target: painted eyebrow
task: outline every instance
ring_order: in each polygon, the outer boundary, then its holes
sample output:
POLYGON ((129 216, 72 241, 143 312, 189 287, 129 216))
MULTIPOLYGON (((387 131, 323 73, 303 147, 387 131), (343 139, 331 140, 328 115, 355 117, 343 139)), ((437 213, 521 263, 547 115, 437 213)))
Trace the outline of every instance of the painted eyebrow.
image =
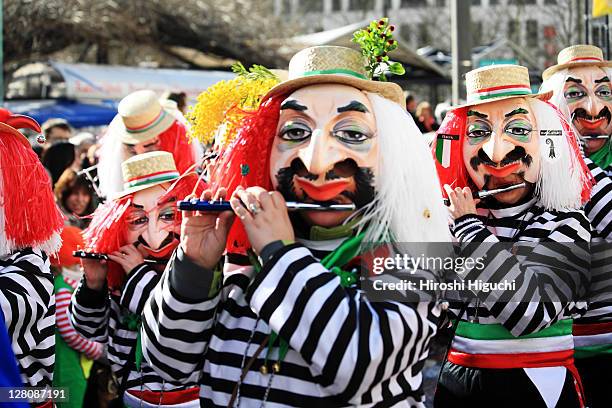
POLYGON ((350 102, 346 106, 338 107, 337 112, 340 113, 351 111, 355 111, 365 113, 369 113, 369 111, 366 106, 362 103, 354 100, 350 102))
POLYGON ((599 83, 610 82, 610 80, 608 76, 604 76, 604 77, 598 80, 595 80, 594 83, 599 83))
POLYGON ((504 115, 507 118, 514 115, 523 114, 529 114, 529 113, 526 109, 520 108, 518 108, 504 115))
POLYGON ((582 80, 576 78, 570 77, 569 76, 566 80, 566 82, 574 82, 580 84, 582 83, 582 80))
POLYGON ((473 110, 469 110, 467 113, 467 116, 476 116, 483 119, 487 119, 488 117, 486 114, 478 112, 473 110))
POLYGON ((144 147, 149 147, 153 146, 159 142, 159 140, 157 139, 152 142, 144 145, 142 146, 144 147))
POLYGON ((143 209, 144 211, 144 206, 133 203, 132 203, 129 205, 138 209, 143 209))
POLYGON ((280 109, 281 110, 285 110, 306 111, 307 107, 298 103, 297 101, 293 100, 289 100, 281 104, 280 109))

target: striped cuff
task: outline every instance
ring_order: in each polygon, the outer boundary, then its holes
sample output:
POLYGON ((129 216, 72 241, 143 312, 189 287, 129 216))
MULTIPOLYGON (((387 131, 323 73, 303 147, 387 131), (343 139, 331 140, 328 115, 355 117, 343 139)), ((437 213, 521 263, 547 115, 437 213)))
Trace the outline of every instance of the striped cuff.
POLYGON ((451 227, 451 231, 454 236, 463 242, 467 236, 472 235, 480 230, 485 229, 484 223, 482 221, 477 215, 471 214, 466 214, 456 219, 451 227))
POLYGON ((170 286, 181 296, 191 300, 207 300, 211 298, 209 295, 214 279, 214 271, 202 267, 194 263, 187 257, 179 246, 171 262, 170 279, 170 286))
POLYGON ((78 304, 84 307, 92 309, 99 309, 105 307, 106 303, 108 299, 108 288, 106 282, 101 290, 94 290, 88 287, 86 283, 86 279, 84 275, 83 278, 76 292, 75 296, 78 304))

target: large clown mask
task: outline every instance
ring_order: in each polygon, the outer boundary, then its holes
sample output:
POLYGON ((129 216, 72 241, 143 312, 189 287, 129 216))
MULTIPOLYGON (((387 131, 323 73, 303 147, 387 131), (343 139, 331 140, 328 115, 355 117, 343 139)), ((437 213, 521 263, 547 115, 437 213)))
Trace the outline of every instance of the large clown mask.
POLYGON ((528 187, 514 190, 496 195, 495 198, 499 203, 511 205, 520 201, 533 191, 533 186, 537 182, 540 166, 539 142, 536 119, 528 101, 524 98, 512 98, 468 107, 466 132, 463 142, 463 159, 469 175, 476 186, 479 190, 486 190, 504 187, 523 182, 529 182, 528 187))
MULTIPOLYGON (((354 204, 360 208, 372 201, 375 193, 374 184, 377 173, 378 151, 377 128, 372 106, 365 94, 358 89, 345 85, 319 84, 301 88, 289 95, 281 104, 280 118, 270 157, 270 175, 274 188, 281 192, 286 200, 310 203, 337 204, 354 204)), ((341 224, 352 212, 323 212, 309 211, 300 213, 308 224, 326 227, 333 227, 341 224)))
POLYGON ((126 238, 128 243, 132 243, 146 252, 148 258, 155 259, 168 259, 173 250, 177 247, 179 241, 180 227, 177 218, 176 201, 172 200, 164 202, 158 202, 169 187, 168 183, 141 190, 135 193, 126 214, 127 226, 126 238))
POLYGON ((607 74, 602 68, 595 66, 584 66, 569 69, 564 84, 564 95, 574 125, 585 142, 585 149, 587 154, 591 154, 604 146, 612 130, 612 92, 610 79, 607 74))

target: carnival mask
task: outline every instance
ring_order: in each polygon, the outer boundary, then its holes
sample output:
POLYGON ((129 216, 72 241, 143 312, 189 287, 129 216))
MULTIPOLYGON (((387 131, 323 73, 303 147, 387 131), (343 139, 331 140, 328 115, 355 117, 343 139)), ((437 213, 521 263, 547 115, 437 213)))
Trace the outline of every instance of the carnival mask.
POLYGON ((127 154, 126 158, 141 154, 153 151, 157 151, 160 150, 160 142, 159 137, 153 137, 155 138, 133 145, 124 143, 124 148, 127 154))
POLYGON ((581 137, 585 139, 587 154, 592 153, 600 149, 606 142, 612 130, 612 91, 610 79, 607 74, 602 68, 594 66, 583 66, 569 69, 564 86, 564 96, 567 103, 572 120, 581 137), (600 138, 597 136, 605 136, 600 138))
MULTIPOLYGON (((540 164, 539 142, 536 118, 531 107, 525 98, 513 98, 469 107, 467 111, 467 120, 466 133, 463 143, 463 159, 468 172, 472 180, 478 189, 492 189, 505 187, 525 181, 532 184, 537 182, 540 164)), ((501 203, 514 204, 527 195, 530 190, 523 188, 496 195, 495 199, 501 203)))
POLYGON ((136 192, 127 213, 127 242, 142 246, 151 258, 162 259, 167 259, 178 244, 179 240, 180 226, 176 221, 177 215, 176 203, 174 200, 163 203, 157 202, 170 185, 163 184, 136 192))
MULTIPOLYGON (((288 200, 312 203, 332 203, 345 204, 354 203, 359 209, 374 199, 374 182, 377 171, 378 147, 376 122, 371 104, 364 93, 355 88, 343 85, 322 84, 304 87, 292 93, 282 104, 276 136, 273 143, 270 161, 270 174, 273 185, 288 200)), ((337 226, 349 216, 350 212, 303 212, 303 216, 309 224, 327 227, 337 226)))

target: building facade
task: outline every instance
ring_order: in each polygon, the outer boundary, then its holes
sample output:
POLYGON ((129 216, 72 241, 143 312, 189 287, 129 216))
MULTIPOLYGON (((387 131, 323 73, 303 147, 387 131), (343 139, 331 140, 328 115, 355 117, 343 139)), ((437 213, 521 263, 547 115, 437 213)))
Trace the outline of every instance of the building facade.
MULTIPOLYGON (((542 67, 553 64, 558 51, 567 45, 584 41, 583 1, 579 0, 458 0, 471 3, 471 23, 468 29, 472 32, 472 46, 488 44, 500 38, 507 38, 533 55, 542 67)), ((445 50, 450 50, 450 23, 449 0, 274 0, 274 14, 287 16, 302 25, 304 33, 309 33, 331 29, 363 20, 376 18, 382 15, 389 16, 398 29, 398 33, 401 39, 415 49, 429 45, 445 50)), ((607 32, 594 20, 591 42, 606 48, 604 38, 607 32)))

